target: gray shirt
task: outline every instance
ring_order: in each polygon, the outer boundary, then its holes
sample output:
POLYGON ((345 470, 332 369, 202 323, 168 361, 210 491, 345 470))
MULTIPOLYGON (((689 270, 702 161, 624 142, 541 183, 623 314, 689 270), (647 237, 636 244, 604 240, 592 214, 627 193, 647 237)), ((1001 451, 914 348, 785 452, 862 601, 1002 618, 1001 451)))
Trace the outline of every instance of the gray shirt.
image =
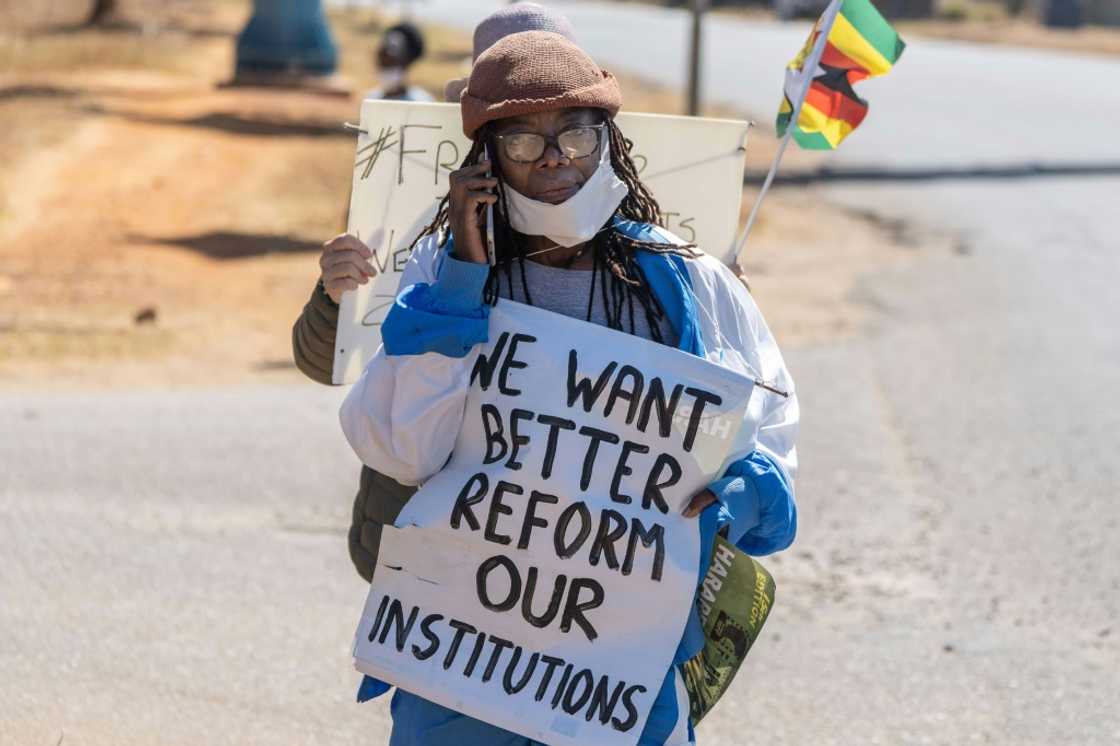
MULTIPOLYGON (((525 276, 533 306, 581 320, 588 320, 588 307, 595 270, 568 269, 548 266, 525 259, 525 276)), ((645 339, 654 339, 642 305, 635 301, 633 305, 633 330, 631 326, 629 309, 624 309, 622 320, 622 330, 645 339)), ((523 303, 527 303, 520 268, 515 263, 512 267, 513 286, 511 295, 509 281, 504 270, 500 273, 499 296, 523 303)), ((607 327, 607 316, 603 299, 602 276, 594 279, 594 298, 591 304, 590 322, 607 327)), ((666 318, 659 322, 661 337, 665 343, 675 347, 679 339, 666 318)))

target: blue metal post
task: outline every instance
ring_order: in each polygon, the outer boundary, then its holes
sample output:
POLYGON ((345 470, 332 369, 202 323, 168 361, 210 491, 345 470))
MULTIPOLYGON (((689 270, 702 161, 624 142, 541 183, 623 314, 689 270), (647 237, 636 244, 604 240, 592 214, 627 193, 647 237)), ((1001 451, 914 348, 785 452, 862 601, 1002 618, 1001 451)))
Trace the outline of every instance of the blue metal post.
POLYGON ((324 14, 321 0, 254 0, 252 17, 238 37, 236 49, 237 57, 235 79, 307 76, 329 76, 335 72, 337 64, 337 51, 324 14))

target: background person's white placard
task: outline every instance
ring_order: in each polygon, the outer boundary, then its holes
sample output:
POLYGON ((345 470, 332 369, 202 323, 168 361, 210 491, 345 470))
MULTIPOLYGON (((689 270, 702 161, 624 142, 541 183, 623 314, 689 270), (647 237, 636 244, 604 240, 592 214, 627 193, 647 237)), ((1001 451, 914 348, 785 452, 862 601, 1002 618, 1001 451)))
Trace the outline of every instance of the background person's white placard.
POLYGON ((675 653, 694 597, 699 561, 699 522, 681 516, 681 509, 720 471, 742 422, 754 383, 744 376, 673 348, 504 299, 491 310, 489 343, 484 343, 451 461, 410 499, 393 527, 383 529, 377 568, 354 642, 356 668, 418 695, 528 737, 554 745, 634 745, 675 653))
MULTIPOLYGON (((380 325, 396 293, 411 242, 434 215, 437 203, 448 192, 448 174, 459 166, 471 146, 461 131, 460 109, 457 105, 367 100, 362 103, 361 126, 354 169, 348 231, 379 248, 373 261, 380 274, 370 283, 344 295, 338 321, 333 378, 335 384, 354 382, 380 343, 380 325)), ((724 256, 734 243, 738 225, 748 124, 742 121, 709 119, 623 112, 617 120, 624 134, 634 142, 633 158, 644 183, 652 190, 666 215, 666 228, 715 256, 724 256)))

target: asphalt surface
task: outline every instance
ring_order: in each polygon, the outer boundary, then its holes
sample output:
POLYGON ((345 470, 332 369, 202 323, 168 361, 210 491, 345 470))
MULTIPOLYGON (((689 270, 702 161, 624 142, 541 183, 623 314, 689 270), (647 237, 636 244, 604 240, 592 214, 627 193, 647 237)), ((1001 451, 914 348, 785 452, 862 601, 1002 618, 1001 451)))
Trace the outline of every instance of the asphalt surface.
MULTIPOLYGON (((1110 129, 1120 116, 1117 60, 915 41, 892 76, 863 85, 872 115, 829 164, 839 175, 806 192, 806 212, 821 197, 902 222, 902 231, 949 233, 958 247, 864 276, 855 294, 875 312, 859 339, 785 351, 802 400, 801 532, 792 550, 765 561, 778 580, 778 604, 730 695, 699 729, 700 744, 1107 744, 1119 742, 1120 508, 1112 493, 1120 470, 1120 312, 1117 244, 1120 148, 1110 129)), ((347 558, 344 537, 358 466, 343 442, 334 417, 342 392, 309 385, 165 393, 0 395, 0 744, 386 743, 388 711, 382 703, 354 706, 348 646, 365 591, 347 558)), ((683 71, 684 16, 643 6, 565 5, 585 44, 602 62, 678 83, 683 71)), ((773 115, 782 66, 804 38, 805 26, 775 27, 724 20, 710 30, 709 85, 763 120, 773 115)), ((472 25, 491 3, 443 0, 418 7, 420 17, 472 25)))

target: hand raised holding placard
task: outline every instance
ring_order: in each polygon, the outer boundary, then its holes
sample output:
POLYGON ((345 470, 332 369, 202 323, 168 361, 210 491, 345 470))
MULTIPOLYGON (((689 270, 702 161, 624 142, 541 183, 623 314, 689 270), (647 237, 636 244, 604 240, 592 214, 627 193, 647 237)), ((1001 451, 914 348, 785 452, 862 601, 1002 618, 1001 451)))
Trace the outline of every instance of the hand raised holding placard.
POLYGON ((319 262, 321 269, 321 280, 327 294, 336 304, 340 303, 343 292, 355 290, 377 274, 377 271, 369 261, 374 252, 353 234, 341 234, 324 243, 319 262))
POLYGON ((458 169, 449 175, 450 186, 448 210, 450 227, 455 240, 455 255, 461 260, 484 264, 489 262, 483 231, 482 216, 486 205, 496 204, 498 197, 491 190, 497 186, 497 179, 486 175, 490 166, 489 162, 484 161, 475 165, 458 169))

